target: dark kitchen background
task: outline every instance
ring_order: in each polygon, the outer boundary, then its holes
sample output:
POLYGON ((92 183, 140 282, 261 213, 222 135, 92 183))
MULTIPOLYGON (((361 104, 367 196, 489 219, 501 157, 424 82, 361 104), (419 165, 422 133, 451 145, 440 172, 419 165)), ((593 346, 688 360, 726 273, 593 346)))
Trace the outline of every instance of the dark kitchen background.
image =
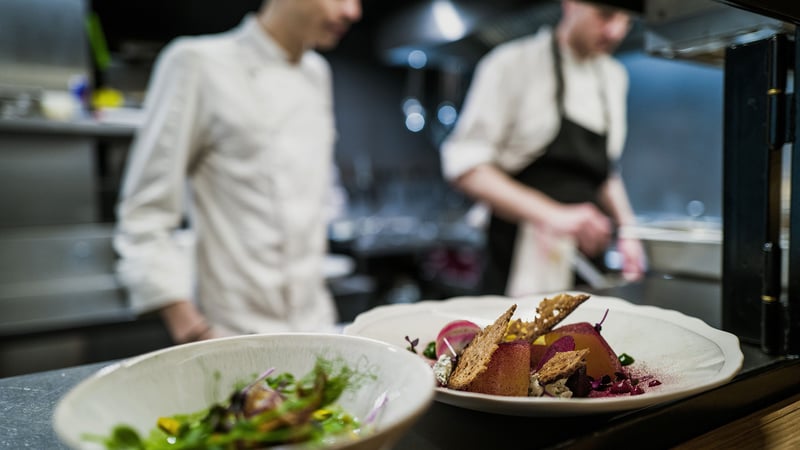
MULTIPOLYGON (((237 25, 246 11, 256 10, 262 0, 136 0, 1 0, 0 5, 0 355, 0 377, 128 356, 169 344, 164 329, 156 318, 132 316, 113 274, 114 255, 110 245, 119 182, 154 57, 165 43, 179 35, 220 32, 237 25), (112 88, 124 94, 124 108, 93 114, 72 111, 63 121, 58 94, 79 88, 83 80, 87 89, 112 88), (87 40, 86 23, 100 24, 103 40, 87 40)), ((440 174, 438 146, 452 127, 478 58, 494 46, 557 21, 559 1, 435 1, 363 0, 364 16, 336 50, 324 53, 333 67, 339 140, 336 149, 336 160, 347 202, 330 227, 331 261, 337 268, 329 281, 345 322, 367 308, 382 304, 475 294, 483 235, 470 221, 471 202, 448 186, 440 174), (434 7, 462 19, 453 35, 439 31, 430 23, 434 7), (421 109, 409 108, 409 100, 416 101, 421 109)), ((718 280, 722 189, 722 122, 723 70, 712 51, 684 55, 666 52, 646 32, 641 9, 635 26, 617 54, 630 73, 628 140, 621 165, 634 209, 642 224, 677 232, 700 229, 706 232, 702 241, 673 241, 700 250, 710 263, 696 268, 671 258, 672 266, 658 266, 661 254, 651 253, 651 270, 681 276, 718 280)))

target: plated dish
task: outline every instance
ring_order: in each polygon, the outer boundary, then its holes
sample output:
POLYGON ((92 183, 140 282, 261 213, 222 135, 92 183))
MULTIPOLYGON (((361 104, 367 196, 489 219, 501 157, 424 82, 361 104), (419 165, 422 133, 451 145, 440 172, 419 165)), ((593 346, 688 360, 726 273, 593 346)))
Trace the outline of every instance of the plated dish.
MULTIPOLYGON (((743 357, 737 336, 711 327, 702 321, 675 311, 651 306, 635 305, 620 298, 593 296, 565 319, 562 324, 581 322, 597 323, 609 311, 603 325, 603 336, 615 350, 633 356, 641 367, 658 377, 662 385, 644 395, 590 399, 580 398, 569 399, 542 397, 508 397, 471 393, 442 388, 436 388, 436 401, 478 411, 523 416, 566 416, 626 411, 686 397, 721 385, 732 379, 741 369, 743 357)), ((377 307, 356 317, 355 321, 344 329, 345 334, 372 338, 403 348, 409 346, 404 337, 418 338, 422 344, 433 340, 441 327, 452 320, 465 319, 482 326, 489 324, 512 304, 518 305, 515 317, 531 317, 543 296, 515 299, 493 296, 482 296, 377 307)))
POLYGON ((239 336, 172 347, 129 359, 102 369, 70 390, 56 405, 53 417, 53 425, 59 439, 73 449, 100 449, 102 445, 86 439, 87 435, 108 435, 117 425, 128 425, 144 437, 154 428, 159 418, 199 411, 227 398, 236 387, 250 382, 261 373, 271 368, 301 376, 311 371, 320 357, 341 362, 354 370, 367 375, 352 389, 344 391, 337 401, 338 406, 361 420, 377 411, 377 417, 369 422, 375 426, 359 439, 336 439, 321 446, 317 443, 285 446, 280 448, 305 449, 369 449, 392 445, 414 421, 420 417, 433 400, 434 386, 429 367, 413 354, 389 344, 367 338, 334 334, 281 333, 239 336))

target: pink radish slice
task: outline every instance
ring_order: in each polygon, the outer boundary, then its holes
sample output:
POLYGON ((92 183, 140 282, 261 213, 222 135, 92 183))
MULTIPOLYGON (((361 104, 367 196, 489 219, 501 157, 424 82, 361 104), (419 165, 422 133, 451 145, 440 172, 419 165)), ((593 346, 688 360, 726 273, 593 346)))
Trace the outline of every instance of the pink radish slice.
POLYGON ((439 358, 443 353, 452 356, 460 355, 463 350, 482 329, 476 324, 467 320, 455 320, 445 325, 440 331, 435 341, 436 357, 439 358), (454 351, 457 355, 452 355, 454 351))

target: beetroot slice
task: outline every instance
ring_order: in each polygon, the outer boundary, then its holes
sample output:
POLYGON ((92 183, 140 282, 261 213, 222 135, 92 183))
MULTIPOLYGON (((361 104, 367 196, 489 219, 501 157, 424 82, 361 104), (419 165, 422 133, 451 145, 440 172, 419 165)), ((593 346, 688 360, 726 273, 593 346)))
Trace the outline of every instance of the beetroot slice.
POLYGON ((571 351, 575 350, 575 342, 572 336, 567 335, 560 338, 553 342, 548 348, 532 372, 537 372, 557 353, 571 351))

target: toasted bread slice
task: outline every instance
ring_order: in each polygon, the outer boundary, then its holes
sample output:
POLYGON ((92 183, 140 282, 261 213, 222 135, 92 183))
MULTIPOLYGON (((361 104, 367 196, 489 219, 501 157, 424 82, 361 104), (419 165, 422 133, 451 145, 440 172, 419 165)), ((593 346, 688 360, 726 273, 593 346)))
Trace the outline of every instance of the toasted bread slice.
POLYGON ((514 304, 493 323, 481 330, 464 350, 457 363, 448 381, 448 387, 452 389, 463 390, 479 375, 486 370, 491 358, 505 334, 510 320, 518 306, 514 304))
POLYGON ((539 369, 536 373, 539 383, 543 386, 563 378, 567 378, 580 368, 586 365, 585 358, 589 351, 587 348, 573 351, 558 352, 539 369))
POLYGON ((539 304, 536 311, 536 318, 532 321, 528 322, 518 319, 510 323, 506 340, 524 339, 529 342, 533 342, 540 336, 545 334, 551 330, 581 304, 591 296, 584 294, 571 295, 563 293, 550 298, 543 299, 539 304))

